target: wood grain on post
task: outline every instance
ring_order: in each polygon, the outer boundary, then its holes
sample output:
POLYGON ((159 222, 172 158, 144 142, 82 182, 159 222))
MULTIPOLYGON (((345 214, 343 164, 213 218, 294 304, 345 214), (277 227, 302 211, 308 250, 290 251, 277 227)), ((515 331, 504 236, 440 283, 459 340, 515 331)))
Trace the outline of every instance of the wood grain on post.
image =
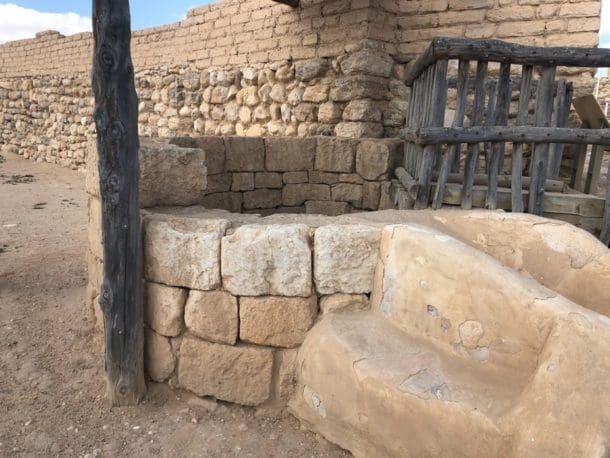
MULTIPOLYGON (((447 98, 447 81, 448 61, 442 60, 437 62, 434 67, 432 87, 430 94, 429 102, 426 106, 430 114, 428 124, 434 127, 443 125, 447 98)), ((424 149, 422 160, 419 170, 418 181, 419 187, 417 197, 415 204, 416 209, 428 208, 431 192, 431 185, 433 168, 436 152, 440 146, 436 145, 427 145, 424 149)))
MULTIPOLYGON (((474 178, 479 158, 479 143, 469 143, 464 172, 464 179, 462 197, 462 209, 472 209, 472 193, 474 178)), ((487 79, 488 62, 483 61, 479 61, 477 67, 475 83, 475 95, 473 107, 472 122, 472 126, 482 126, 483 114, 485 103, 485 87, 487 79)))
MULTIPOLYGON (((528 212, 539 216, 543 215, 544 186, 547 176, 550 143, 537 143, 535 147, 533 158, 531 175, 532 185, 530 189, 529 198, 528 212)), ((550 127, 553 110, 554 80, 555 82, 556 68, 551 66, 543 68, 536 98, 536 102, 535 125, 539 127, 550 127)))
MULTIPOLYGON (((452 127, 457 128, 463 127, 468 95, 468 77, 470 61, 460 61, 458 68, 457 98, 455 115, 452 127)), ((433 200, 433 208, 437 209, 441 208, 448 175, 455 162, 458 151, 459 153, 460 144, 453 144, 448 146, 447 150, 443 158, 438 178, 433 200)))
MULTIPOLYGON (((515 143, 513 149, 511 160, 511 166, 512 180, 511 184, 512 206, 511 208, 512 212, 524 212, 522 185, 523 151, 523 143, 515 143)), ((529 104, 533 72, 533 66, 527 65, 522 67, 522 75, 516 125, 522 126, 527 124, 529 109, 529 104)))
POLYGON ((102 211, 103 261, 103 280, 100 296, 100 304, 104 318, 105 342, 105 363, 108 385, 108 396, 111 403, 116 406, 137 404, 146 392, 143 369, 143 315, 141 277, 141 240, 138 191, 139 174, 138 103, 134 81, 134 71, 130 53, 131 30, 129 0, 93 0, 93 23, 94 53, 92 77, 92 84, 95 101, 94 117, 96 124, 102 211))

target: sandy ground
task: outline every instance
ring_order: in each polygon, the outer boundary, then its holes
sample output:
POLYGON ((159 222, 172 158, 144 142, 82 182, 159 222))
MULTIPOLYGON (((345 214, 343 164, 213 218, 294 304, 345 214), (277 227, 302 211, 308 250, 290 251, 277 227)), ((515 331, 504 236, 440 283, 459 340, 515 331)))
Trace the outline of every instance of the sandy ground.
POLYGON ((149 394, 140 407, 110 409, 104 397, 103 354, 101 336, 93 331, 86 317, 84 303, 86 276, 84 255, 86 244, 86 200, 83 175, 54 165, 34 163, 15 156, 4 155, 0 163, 0 456, 183 456, 332 457, 349 455, 321 438, 304 430, 297 420, 289 416, 277 418, 256 414, 254 410, 214 402, 200 403, 186 392, 175 392, 162 385, 149 384, 149 394))

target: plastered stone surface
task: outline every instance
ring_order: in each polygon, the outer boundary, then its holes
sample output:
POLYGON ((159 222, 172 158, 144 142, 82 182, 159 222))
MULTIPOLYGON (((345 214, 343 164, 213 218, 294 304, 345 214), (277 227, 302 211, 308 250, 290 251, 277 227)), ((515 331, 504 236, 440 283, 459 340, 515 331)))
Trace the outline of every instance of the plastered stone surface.
POLYGON ((311 256, 309 227, 299 224, 288 224, 284 225, 248 225, 240 227, 232 234, 225 237, 222 242, 222 275, 223 287, 234 295, 245 296, 297 296, 308 297, 311 293, 311 256))
POLYGON ((317 291, 322 294, 333 294, 337 293, 358 294, 368 293, 372 290, 374 269, 377 263, 380 237, 380 230, 371 227, 362 225, 330 225, 318 228, 315 233, 314 240, 314 274, 317 291))
POLYGON ((201 396, 212 396, 218 399, 245 405, 255 406, 263 403, 269 398, 271 391, 271 383, 273 363, 273 352, 268 349, 242 345, 236 347, 206 342, 192 337, 185 337, 182 342, 180 349, 179 382, 181 386, 201 396))

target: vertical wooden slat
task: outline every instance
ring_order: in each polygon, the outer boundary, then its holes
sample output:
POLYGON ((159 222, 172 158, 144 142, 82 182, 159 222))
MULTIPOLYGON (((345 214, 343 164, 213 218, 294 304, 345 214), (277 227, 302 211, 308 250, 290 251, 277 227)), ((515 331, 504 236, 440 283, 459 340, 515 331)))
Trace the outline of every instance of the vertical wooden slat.
MULTIPOLYGON (((554 118, 554 123, 555 127, 566 127, 568 120, 573 90, 570 84, 569 86, 566 81, 562 79, 557 83, 557 93, 555 101, 554 118)), ((563 144, 554 143, 550 146, 549 159, 549 177, 553 179, 558 178, 560 171, 562 158, 565 145, 563 144)))
MULTIPOLYGON (((528 210, 530 213, 542 216, 543 212, 544 190, 547 174, 548 167, 549 143, 540 143, 535 145, 530 189, 529 194, 529 203, 528 210)), ((536 102, 535 125, 539 127, 550 127, 553 109, 553 98, 556 67, 543 67, 540 81, 537 93, 536 102)))
MULTIPOLYGON (((470 62, 466 60, 459 61, 458 72, 457 95, 455 117, 452 126, 455 128, 463 127, 468 95, 468 75, 470 62)), ((455 162, 456 155, 460 148, 460 144, 451 144, 443 157, 433 201, 433 209, 439 209, 442 205, 448 175, 450 170, 455 162)))
MULTIPOLYGON (((483 61, 479 61, 477 67, 475 83, 475 93, 472 117, 472 127, 481 126, 483 121, 485 102, 485 88, 487 77, 488 63, 483 61)), ((474 177, 479 157, 479 143, 468 144, 468 150, 464 173, 464 179, 462 201, 462 209, 468 209, 472 208, 472 193, 474 181, 474 177)))
MULTIPOLYGON (((493 126, 494 122, 494 114, 496 110, 498 85, 497 81, 492 80, 488 82, 488 97, 485 120, 485 125, 489 126, 493 126)), ((492 148, 491 142, 485 142, 484 145, 485 162, 485 166, 489 169, 489 165, 491 160, 492 148)))
MULTIPOLYGON (((512 203, 511 208, 513 212, 523 212, 523 198, 522 179, 523 145, 521 142, 513 145, 512 164, 512 174, 511 191, 512 203)), ((533 72, 533 66, 526 65, 522 69, 522 77, 520 89, 520 95, 516 125, 519 126, 526 125, 529 111, 529 103, 531 91, 531 87, 533 72)))
MULTIPOLYGON (((506 126, 508 121, 508 114, 510 107, 511 96, 510 63, 502 63, 500 69, 500 74, 498 84, 496 107, 493 120, 494 126, 506 126)), ((500 171, 500 160, 503 160, 505 143, 494 143, 492 146, 491 156, 488 168, 488 187, 486 199, 486 208, 491 209, 496 209, 497 205, 497 178, 500 171)))
MULTIPOLYGON (((447 97, 447 88, 448 84, 447 80, 448 60, 438 60, 434 66, 435 68, 432 89, 430 93, 430 103, 429 107, 430 115, 427 126, 436 127, 442 127, 444 123, 444 119, 447 97)), ((419 184, 415 207, 417 209, 427 208, 429 203, 434 158, 437 145, 427 145, 424 149, 419 175, 418 184, 419 184)))
MULTIPOLYGON (((610 182, 608 187, 607 185, 607 193, 606 198, 604 215, 600 237, 601 241, 607 246, 610 245, 610 182)), ((610 177, 610 163, 607 172, 607 176, 610 177)))
MULTIPOLYGON (((573 145, 574 156, 573 161, 573 171, 570 185, 575 191, 584 192, 585 188, 585 167, 588 145, 573 145)), ((581 128, 585 129, 592 128, 586 120, 581 123, 581 128)))
POLYGON ((601 169, 604 152, 604 146, 600 145, 593 145, 590 158, 589 165, 586 178, 585 189, 585 194, 594 194, 597 190, 598 185, 600 176, 601 169))
MULTIPOLYGON (((416 122, 415 117, 416 101, 418 89, 418 80, 416 80, 411 87, 408 110, 405 125, 410 128, 413 128, 416 122)), ((410 170, 410 164, 413 159, 412 157, 415 152, 414 144, 410 142, 405 142, 404 149, 404 161, 403 165, 406 170, 410 170)))

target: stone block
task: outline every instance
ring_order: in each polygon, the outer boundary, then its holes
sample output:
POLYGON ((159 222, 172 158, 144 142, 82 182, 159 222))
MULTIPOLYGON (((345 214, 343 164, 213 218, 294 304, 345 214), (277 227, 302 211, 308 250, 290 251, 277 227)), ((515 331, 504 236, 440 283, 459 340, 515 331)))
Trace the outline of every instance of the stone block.
POLYGON ((265 162, 267 171, 289 172, 294 171, 305 171, 313 169, 316 146, 316 140, 312 138, 295 138, 280 137, 276 138, 266 138, 266 160, 265 162))
POLYGON ((265 162, 265 148, 263 139, 255 137, 225 137, 226 155, 226 170, 230 172, 246 172, 263 171, 265 162))
POLYGON ((340 182, 340 174, 336 173, 326 172, 314 170, 309 172, 309 182, 312 184, 326 184, 330 185, 335 184, 340 182))
POLYGON ((207 174, 205 152, 199 149, 183 148, 162 142, 146 140, 141 142, 140 149, 140 196, 140 207, 145 208, 149 207, 178 205, 183 206, 199 204, 207 188, 207 174))
POLYGON ((187 294, 186 290, 155 283, 147 283, 145 291, 145 322, 156 332, 161 335, 169 337, 175 337, 181 334, 184 325, 183 320, 184 308, 186 300, 187 294))
POLYGON ((258 189, 251 191, 243 193, 243 206, 245 210, 268 209, 278 207, 282 205, 282 192, 278 189, 258 189))
POLYGON ((231 191, 235 192, 242 191, 249 191, 254 189, 254 173, 250 172, 245 173, 233 173, 231 191))
POLYGON ((158 215, 145 221, 144 228, 144 270, 146 278, 151 281, 168 285, 204 290, 215 289, 220 286, 220 242, 231 222, 224 220, 207 220, 184 217, 170 217, 164 218, 158 215))
POLYGON ((389 100, 391 97, 388 86, 388 81, 382 78, 360 75, 358 76, 347 76, 335 79, 331 84, 329 97, 331 101, 338 102, 347 102, 358 99, 389 100))
POLYGON ((362 208, 368 210, 377 210, 379 207, 380 198, 381 194, 381 184, 378 182, 374 182, 366 181, 363 186, 363 195, 362 208))
POLYGON ((315 214, 329 216, 337 216, 349 213, 351 208, 347 202, 321 201, 308 201, 305 203, 306 209, 306 213, 311 214, 315 214))
POLYGON ((370 306, 369 299, 366 295, 360 294, 332 294, 334 295, 324 296, 320 299, 320 311, 325 314, 329 313, 350 312, 360 311, 368 309, 370 306))
POLYGON ((299 81, 306 82, 310 81, 315 78, 323 75, 329 67, 329 63, 327 59, 313 59, 309 60, 306 60, 295 63, 295 78, 299 81))
POLYGON ((309 184, 289 184, 285 185, 282 191, 282 199, 283 205, 290 206, 298 206, 302 205, 309 200, 317 200, 322 201, 331 199, 330 186, 322 184, 309 184))
POLYGON ((260 172, 255 174, 255 188, 280 189, 283 187, 283 179, 281 173, 264 172, 260 172))
POLYGON ((288 350, 279 350, 275 352, 275 365, 277 373, 275 378, 274 397, 275 401, 282 405, 286 405, 297 389, 298 349, 290 349, 288 350))
POLYGON ((241 212, 243 197, 242 192, 220 192, 222 193, 207 194, 202 201, 202 205, 207 208, 214 209, 223 209, 228 211, 237 213, 241 212))
POLYGON ((386 53, 380 50, 366 49, 362 49, 347 56, 341 63, 341 69, 344 74, 365 74, 383 77, 389 77, 392 71, 394 64, 394 60, 386 53))
POLYGON ((89 246, 92 253, 99 259, 103 259, 102 229, 101 208, 101 204, 100 200, 94 197, 90 197, 88 203, 88 227, 87 225, 89 246))
POLYGON ((283 184, 300 184, 308 182, 308 171, 300 171, 298 172, 287 172, 283 174, 283 184))
POLYGON ((356 143, 352 140, 334 138, 320 137, 317 140, 317 144, 315 160, 315 169, 330 172, 338 172, 351 173, 354 169, 356 143))
POLYGON ((218 399, 239 404, 255 406, 263 403, 270 398, 273 363, 273 351, 264 348, 248 346, 229 346, 206 342, 190 337, 185 337, 182 342, 180 350, 180 360, 178 376, 180 386, 193 392, 200 396, 212 396, 218 399))
POLYGON ((176 364, 176 359, 172 352, 171 344, 169 339, 158 334, 150 329, 146 329, 145 334, 144 357, 145 371, 154 382, 164 382, 173 374, 176 364))
POLYGON ((352 205, 357 208, 361 208, 362 204, 363 194, 363 187, 362 185, 346 183, 338 183, 340 184, 333 185, 331 189, 332 201, 341 202, 348 202, 352 205))
POLYGON ((211 342, 233 345, 236 343, 238 332, 238 310, 237 299, 229 293, 222 291, 206 291, 191 290, 186 305, 184 318, 187 328, 194 334, 201 338, 211 342))
POLYGON ((319 106, 318 111, 318 121, 325 123, 335 123, 341 120, 343 111, 342 105, 332 102, 325 102, 319 106))
POLYGON ((330 225, 318 228, 315 233, 314 240, 314 280, 319 293, 327 295, 339 293, 352 294, 364 294, 372 292, 374 274, 378 258, 381 230, 372 227, 360 225, 330 225))
POLYGON ((364 140, 357 145, 356 166, 357 173, 367 180, 378 180, 384 175, 390 173, 398 163, 400 155, 399 146, 399 142, 386 141, 364 140))
POLYGON ((358 138, 381 138, 383 135, 383 127, 380 123, 366 122, 340 122, 335 127, 335 133, 337 137, 358 138))
POLYGON ((227 173, 221 173, 223 174, 208 175, 207 184, 206 194, 210 194, 222 192, 227 192, 231 190, 233 179, 233 174, 227 173))
POLYGON ((380 122, 382 118, 382 113, 376 103, 370 100, 354 100, 349 102, 343 112, 342 120, 349 121, 380 122))
POLYGON ((222 278, 224 288, 235 296, 296 296, 309 297, 311 293, 311 257, 309 229, 306 225, 292 224, 284 225, 247 225, 237 228, 233 234, 225 237, 222 242, 222 278))
POLYGON ((294 298, 282 297, 240 297, 239 315, 240 319, 240 340, 260 345, 289 348, 296 347, 302 343, 307 332, 312 327, 318 311, 317 296, 306 298, 298 297, 294 298))

